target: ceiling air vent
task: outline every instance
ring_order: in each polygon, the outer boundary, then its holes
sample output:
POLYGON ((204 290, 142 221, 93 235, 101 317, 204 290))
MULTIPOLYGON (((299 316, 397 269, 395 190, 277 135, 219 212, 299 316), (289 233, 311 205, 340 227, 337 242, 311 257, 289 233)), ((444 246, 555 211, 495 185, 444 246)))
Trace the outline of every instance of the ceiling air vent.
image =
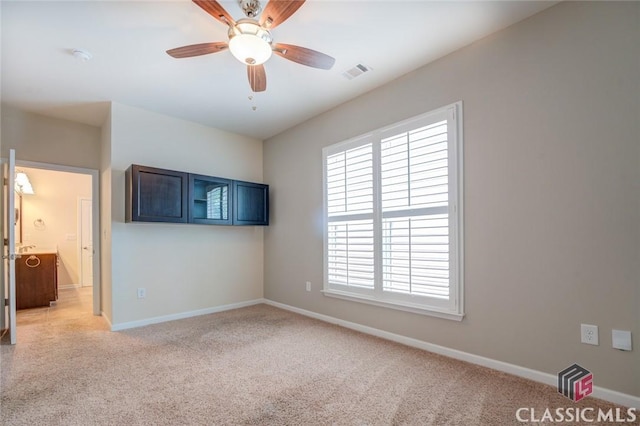
POLYGON ((371 68, 365 65, 361 64, 358 64, 353 67, 349 69, 342 73, 343 76, 349 80, 351 80, 371 70, 371 68))

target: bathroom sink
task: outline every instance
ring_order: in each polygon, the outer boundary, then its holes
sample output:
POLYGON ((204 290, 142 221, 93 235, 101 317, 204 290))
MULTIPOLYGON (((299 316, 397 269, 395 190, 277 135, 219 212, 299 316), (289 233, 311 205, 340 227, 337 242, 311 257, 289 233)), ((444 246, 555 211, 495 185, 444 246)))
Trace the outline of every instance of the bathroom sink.
POLYGON ((58 251, 56 247, 41 247, 33 246, 35 247, 28 246, 24 246, 16 249, 16 254, 19 255, 42 254, 57 254, 58 251))

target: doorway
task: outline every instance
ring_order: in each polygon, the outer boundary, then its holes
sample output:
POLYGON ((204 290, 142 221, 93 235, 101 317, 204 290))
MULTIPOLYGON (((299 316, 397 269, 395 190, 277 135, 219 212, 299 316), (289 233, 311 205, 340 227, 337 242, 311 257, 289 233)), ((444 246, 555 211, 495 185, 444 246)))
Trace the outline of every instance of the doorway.
MULTIPOLYGON (((67 293, 81 292, 90 304, 86 309, 92 311, 93 315, 100 315, 99 246, 93 241, 99 241, 98 228, 99 196, 98 170, 30 162, 22 162, 17 159, 15 167, 29 176, 34 190, 32 195, 23 195, 20 223, 21 229, 16 229, 16 235, 22 235, 22 241, 18 240, 19 245, 26 248, 26 253, 41 251, 57 251, 57 284, 59 300, 67 293)), ((62 309, 65 303, 57 303, 57 309, 62 309)))

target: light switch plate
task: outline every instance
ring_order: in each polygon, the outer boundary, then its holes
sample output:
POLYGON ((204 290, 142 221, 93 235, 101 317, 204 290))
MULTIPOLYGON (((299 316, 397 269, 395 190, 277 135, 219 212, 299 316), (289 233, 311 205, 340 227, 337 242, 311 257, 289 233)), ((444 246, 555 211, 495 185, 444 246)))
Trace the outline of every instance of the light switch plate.
POLYGON ((613 348, 627 351, 631 351, 632 347, 631 332, 623 330, 617 330, 613 329, 612 332, 612 344, 613 348))

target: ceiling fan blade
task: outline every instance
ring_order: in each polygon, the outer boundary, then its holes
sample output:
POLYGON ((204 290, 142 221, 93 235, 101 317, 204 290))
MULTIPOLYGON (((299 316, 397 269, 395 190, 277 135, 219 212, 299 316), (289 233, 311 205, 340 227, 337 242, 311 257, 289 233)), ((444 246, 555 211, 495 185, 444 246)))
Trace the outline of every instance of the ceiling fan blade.
POLYGON ((260 17, 259 24, 270 30, 284 22, 303 5, 305 0, 269 0, 265 7, 265 8, 260 17))
POLYGON ((217 1, 213 0, 193 0, 194 4, 195 3, 213 17, 223 23, 223 24, 232 26, 235 25, 235 21, 231 16, 217 1))
POLYGON ((198 56, 207 54, 214 53, 224 50, 228 48, 228 44, 225 42, 213 42, 211 43, 204 43, 185 46, 172 49, 166 51, 166 53, 175 58, 181 58, 198 56))
POLYGON ((266 75, 264 67, 261 63, 260 65, 247 65, 247 71, 249 82, 253 92, 261 92, 266 90, 266 75))
POLYGON ((316 68, 328 70, 331 69, 335 62, 334 58, 323 53, 315 51, 314 50, 298 46, 287 44, 278 43, 273 46, 273 52, 282 57, 298 63, 304 65, 316 68))

